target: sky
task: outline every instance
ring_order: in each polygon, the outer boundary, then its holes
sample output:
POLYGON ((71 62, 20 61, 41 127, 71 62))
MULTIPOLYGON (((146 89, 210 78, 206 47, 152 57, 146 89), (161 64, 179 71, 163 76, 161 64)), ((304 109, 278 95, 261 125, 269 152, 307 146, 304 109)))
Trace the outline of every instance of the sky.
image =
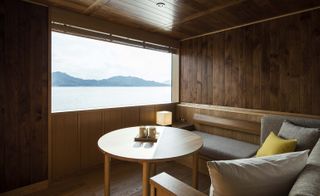
POLYGON ((171 79, 171 54, 168 53, 128 46, 102 41, 54 32, 52 32, 52 72, 59 71, 64 72, 70 75, 84 79, 106 79, 111 77, 120 75, 125 76, 133 76, 142 78, 146 80, 161 82, 167 81, 171 79))

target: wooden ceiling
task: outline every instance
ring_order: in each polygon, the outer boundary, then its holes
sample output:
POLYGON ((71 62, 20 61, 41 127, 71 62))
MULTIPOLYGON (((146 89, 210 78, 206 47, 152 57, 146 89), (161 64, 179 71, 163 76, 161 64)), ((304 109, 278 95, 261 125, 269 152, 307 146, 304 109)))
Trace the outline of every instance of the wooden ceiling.
POLYGON ((320 0, 34 0, 42 3, 103 19, 108 21, 132 27, 139 28, 151 32, 168 36, 175 39, 182 39, 236 26, 289 13, 320 6, 320 0), (166 4, 162 7, 156 5, 159 1, 166 4))

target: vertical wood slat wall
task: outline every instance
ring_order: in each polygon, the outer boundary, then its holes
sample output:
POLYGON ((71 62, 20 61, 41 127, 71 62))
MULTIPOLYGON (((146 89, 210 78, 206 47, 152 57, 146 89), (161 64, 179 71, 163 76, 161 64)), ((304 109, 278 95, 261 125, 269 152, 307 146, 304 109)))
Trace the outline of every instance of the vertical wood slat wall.
POLYGON ((183 41, 181 45, 181 61, 180 98, 181 102, 238 107, 242 108, 270 110, 277 111, 320 115, 320 28, 319 24, 320 18, 320 10, 315 10, 274 20, 194 39, 183 41))
POLYGON ((167 104, 127 107, 106 109, 87 111, 54 113, 51 115, 52 133, 52 175, 53 181, 83 170, 94 167, 102 163, 103 163, 103 154, 99 150, 97 144, 98 139, 104 134, 113 130, 125 127, 143 125, 155 125, 156 119, 156 111, 160 111, 165 110, 173 112, 173 117, 175 114, 176 104, 172 103, 173 104, 167 104))
POLYGON ((2 0, 0 3, 0 193, 19 187, 46 180, 48 176, 48 68, 48 8, 15 0, 2 0))

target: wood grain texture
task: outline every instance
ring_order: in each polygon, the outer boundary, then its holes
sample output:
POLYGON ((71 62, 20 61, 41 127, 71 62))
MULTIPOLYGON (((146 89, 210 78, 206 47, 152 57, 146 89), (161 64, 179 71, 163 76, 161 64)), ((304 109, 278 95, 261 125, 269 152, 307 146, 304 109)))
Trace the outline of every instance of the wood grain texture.
POLYGON ((110 192, 109 181, 109 169, 109 158, 142 163, 143 167, 142 182, 143 196, 148 196, 150 191, 149 179, 150 179, 150 163, 162 162, 176 159, 180 157, 184 157, 193 154, 194 159, 192 177, 193 175, 193 187, 197 189, 198 183, 198 151, 204 145, 201 137, 189 131, 172 127, 160 126, 155 126, 158 135, 159 134, 157 142, 152 144, 148 143, 135 142, 133 139, 139 132, 139 126, 134 127, 130 127, 116 130, 106 134, 99 138, 98 145, 105 157, 105 195, 108 196, 110 192))
POLYGON ((103 161, 103 157, 100 151, 98 150, 97 145, 97 140, 104 134, 103 125, 102 115, 102 111, 98 112, 92 111, 88 111, 84 112, 80 112, 78 115, 79 117, 78 121, 79 125, 80 135, 81 166, 82 169, 89 168, 97 165, 102 163, 103 161))
POLYGON ((98 18, 107 21, 127 26, 133 28, 151 32, 155 35, 158 34, 177 39, 182 39, 210 32, 224 29, 285 14, 315 7, 320 5, 319 0, 289 0, 261 0, 257 1, 251 0, 214 0, 193 0, 175 1, 171 0, 165 1, 165 7, 159 7, 155 4, 159 1, 153 0, 138 1, 126 0, 119 0, 115 1, 103 0, 99 1, 89 0, 81 0, 77 1, 73 0, 32 0, 34 1, 44 3, 48 5, 57 7, 98 18))
POLYGON ((140 124, 151 125, 155 125, 156 123, 156 117, 155 106, 144 106, 140 107, 140 124))
POLYGON ((121 112, 123 111, 119 108, 115 108, 113 109, 107 109, 103 111, 104 131, 106 133, 116 129, 122 128, 123 127, 121 123, 122 123, 121 112))
POLYGON ((41 181, 46 180, 48 175, 48 99, 48 10, 44 7, 16 0, 14 1, 5 0, 0 2, 0 65, 0 154, 0 192, 2 192, 41 181))
POLYGON ((320 10, 312 11, 279 19, 219 33, 196 39, 183 41, 181 45, 181 61, 180 98, 181 102, 204 104, 210 104, 235 107, 307 114, 320 115, 319 99, 320 89, 319 75, 320 53, 319 42, 320 38, 318 21, 320 20, 320 10))
POLYGON ((44 180, 44 181, 37 182, 32 184, 21 187, 5 192, 0 195, 4 196, 8 196, 25 195, 29 195, 33 193, 41 191, 47 189, 49 184, 48 180, 44 180))
POLYGON ((225 118, 211 116, 207 115, 199 114, 194 114, 193 120, 195 124, 199 124, 207 126, 211 126, 219 128, 232 130, 255 135, 260 135, 260 123, 257 123, 248 121, 240 120, 225 118))
POLYGON ((151 178, 150 181, 151 187, 156 190, 152 191, 158 193, 150 196, 156 196, 154 195, 161 196, 184 195, 195 196, 205 196, 205 194, 197 190, 175 178, 170 175, 166 174, 168 173, 163 172, 151 178))
POLYGON ((113 108, 85 111, 70 112, 52 113, 52 146, 53 150, 52 167, 52 176, 54 181, 90 168, 103 163, 103 157, 97 146, 97 142, 100 136, 108 132, 125 127, 140 125, 155 124, 155 111, 164 110, 172 111, 175 115, 175 108, 176 104, 172 103, 173 104, 166 104, 130 107, 113 108))
POLYGON ((219 125, 209 124, 209 125, 198 123, 194 120, 194 114, 202 114, 220 118, 230 119, 231 121, 235 120, 235 122, 242 121, 249 122, 250 124, 254 124, 255 130, 257 129, 258 125, 261 121, 261 117, 268 115, 274 115, 293 116, 298 117, 309 118, 320 119, 320 115, 312 115, 295 113, 279 112, 264 110, 249 109, 232 107, 222 106, 209 105, 199 104, 186 103, 182 103, 177 105, 177 119, 182 119, 186 122, 195 124, 196 129, 209 133, 231 138, 255 144, 260 144, 260 138, 259 134, 255 131, 251 133, 246 133, 226 127, 223 128, 219 125))
POLYGON ((70 113, 56 114, 52 114, 52 123, 51 121, 52 127, 52 179, 58 179, 64 176, 69 175, 81 169, 81 155, 80 136, 78 122, 78 116, 76 112, 68 112, 70 113))
MULTIPOLYGON (((162 35, 156 34, 134 27, 130 26, 122 25, 113 21, 107 21, 94 17, 83 15, 83 14, 57 8, 51 8, 52 17, 52 21, 59 23, 66 24, 83 28, 82 30, 87 29, 90 31, 82 31, 78 27, 78 31, 74 28, 72 32, 78 34, 86 34, 93 37, 99 37, 104 40, 109 37, 104 34, 118 35, 110 38, 115 40, 115 42, 120 41, 124 41, 124 39, 116 39, 122 36, 134 39, 134 40, 128 40, 126 42, 133 44, 138 40, 170 47, 177 48, 179 45, 179 41, 175 39, 162 35), (96 32, 100 32, 105 33, 99 36, 96 32)), ((68 27, 64 30, 55 25, 54 28, 57 28, 63 31, 69 31, 73 29, 68 27)), ((147 43, 146 47, 151 45, 147 43)))
MULTIPOLYGON (((1 103, 5 103, 5 97, 2 92, 3 91, 5 90, 5 85, 2 78, 5 78, 4 73, 2 70, 0 73, 0 89, 2 89, 0 95, 0 146, 0 158, 1 160, 5 160, 5 132, 4 134, 5 126, 4 120, 5 118, 5 109, 3 104, 1 103)), ((5 45, 4 41, 5 33, 5 29, 3 28, 5 24, 5 18, 4 1, 1 1, 0 4, 0 55, 0 65, 4 65, 5 61, 4 59, 5 55, 4 50, 5 52, 5 45)), ((5 172, 4 167, 5 169, 5 163, 4 161, 0 161, 0 189, 2 193, 6 190, 5 185, 5 172)))
MULTIPOLYGON (((99 167, 80 174, 74 175, 66 179, 64 179, 51 183, 47 189, 29 195, 32 196, 43 196, 72 195, 91 195, 102 196, 104 193, 103 186, 104 188, 104 174, 103 167, 99 167)), ((142 189, 141 176, 142 168, 141 164, 127 162, 113 161, 111 162, 110 179, 110 194, 116 196, 142 196, 142 189)), ((165 162, 157 165, 157 169, 158 173, 165 172, 185 183, 191 186, 191 169, 175 162, 165 162)), ((210 179, 208 175, 199 174, 199 190, 207 194, 210 186, 210 179)))
POLYGON ((122 108, 122 117, 121 115, 122 122, 122 126, 124 127, 128 127, 135 126, 139 125, 140 121, 140 114, 139 107, 129 107, 127 108, 122 108))
POLYGON ((209 108, 204 108, 206 107, 200 109, 195 106, 185 106, 181 103, 178 107, 178 115, 188 121, 194 123, 196 129, 203 131, 208 133, 230 138, 251 143, 255 144, 259 144, 260 138, 260 132, 257 130, 260 124, 260 120, 263 115, 255 114, 251 114, 243 112, 230 111, 221 109, 220 110, 209 108), (221 121, 225 121, 225 119, 228 119, 227 122, 246 122, 245 124, 249 123, 250 125, 254 125, 254 131, 250 132, 246 130, 245 132, 241 131, 241 127, 244 128, 242 124, 240 127, 236 127, 232 126, 230 127, 225 124, 221 124, 221 122, 217 124, 209 123, 201 121, 200 122, 195 118, 195 114, 202 114, 210 116, 215 119, 224 119, 221 121))

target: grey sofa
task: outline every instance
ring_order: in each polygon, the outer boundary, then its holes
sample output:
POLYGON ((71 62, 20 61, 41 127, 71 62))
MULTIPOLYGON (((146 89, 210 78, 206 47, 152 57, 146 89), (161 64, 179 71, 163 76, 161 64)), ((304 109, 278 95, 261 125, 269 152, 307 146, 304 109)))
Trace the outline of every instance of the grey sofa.
POLYGON ((255 154, 259 147, 259 145, 257 145, 237 140, 211 134, 200 131, 195 131, 193 132, 202 137, 204 143, 202 149, 200 150, 200 154, 205 156, 206 157, 210 160, 228 160, 235 159, 252 157, 255 154))
MULTIPOLYGON (((311 150, 306 166, 301 172, 298 176, 289 193, 289 196, 320 196, 320 138, 315 138, 317 141, 315 145, 311 150)), ((232 144, 233 140, 229 140, 228 138, 220 137, 201 132, 196 131, 195 133, 199 134, 204 140, 204 148, 218 148, 201 152, 209 153, 213 152, 212 157, 218 154, 227 155, 227 157, 244 156, 248 156, 252 153, 252 149, 236 149, 242 151, 247 151, 236 154, 230 155, 235 148, 245 145, 246 147, 247 143, 240 143, 232 144), (225 145, 232 145, 232 147, 225 148, 225 145), (214 142, 219 142, 216 144, 211 144, 214 142)), ((263 143, 266 138, 271 131, 277 134, 280 130, 280 128, 284 120, 288 120, 297 125, 303 126, 305 127, 320 128, 320 120, 307 118, 301 118, 285 116, 266 116, 262 118, 261 123, 261 143, 263 143)), ((166 189, 166 185, 159 183, 156 185, 163 188, 161 189, 166 189)), ((189 186, 180 181, 176 184, 184 184, 180 188, 189 186)), ((170 192, 174 195, 179 195, 179 193, 175 194, 174 192, 170 192)), ((190 186, 186 190, 192 189, 190 186)))
MULTIPOLYGON (((214 160, 227 159, 246 158, 250 157, 254 155, 259 146, 227 138, 209 134, 198 131, 194 132, 199 135, 203 138, 204 142, 204 147, 200 152, 210 157, 214 160)), ((320 196, 320 138, 314 138, 317 142, 311 151, 308 161, 307 165, 298 177, 290 192, 289 196, 320 196)), ((266 116, 261 119, 261 128, 260 143, 262 144, 272 130, 276 135, 280 130, 281 126, 284 120, 288 120, 293 123, 300 126, 316 128, 320 128, 320 120, 307 118, 302 118, 287 116, 269 115, 271 116, 266 116)))
POLYGON ((311 152, 306 166, 303 170, 299 175, 289 194, 289 196, 320 196, 320 138, 317 143, 311 152))
MULTIPOLYGON (((251 157, 255 154, 259 147, 259 145, 257 145, 233 139, 206 133, 202 131, 195 130, 194 132, 203 138, 204 143, 203 147, 200 151, 200 154, 204 155, 209 158, 213 160, 228 160, 242 158, 247 158, 251 157)), ((277 135, 280 130, 281 126, 284 120, 288 120, 293 123, 305 127, 320 128, 320 120, 307 118, 301 118, 288 116, 270 115, 262 118, 261 123, 260 146, 272 130, 277 135)), ((315 144, 317 140, 315 140, 314 143, 315 144)))

